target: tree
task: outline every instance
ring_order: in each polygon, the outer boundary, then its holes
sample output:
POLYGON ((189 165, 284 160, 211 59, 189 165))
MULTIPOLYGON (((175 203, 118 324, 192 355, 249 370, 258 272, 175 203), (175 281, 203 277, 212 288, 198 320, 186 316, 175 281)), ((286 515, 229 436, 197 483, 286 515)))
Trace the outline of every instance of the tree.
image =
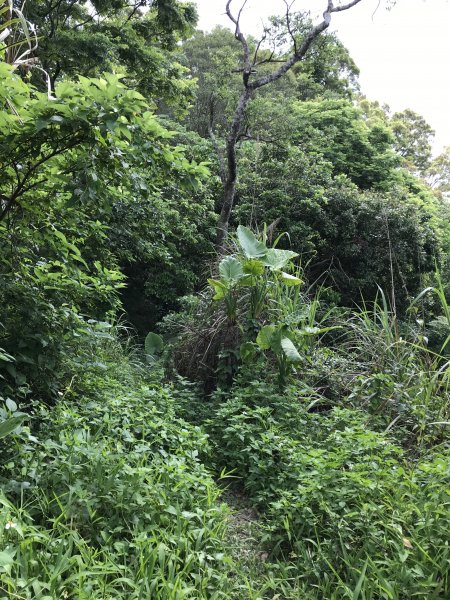
MULTIPOLYGON (((441 241, 432 215, 439 207, 432 194, 422 199, 417 192, 411 193, 409 189, 396 183, 394 175, 384 171, 376 154, 368 161, 370 154, 355 161, 356 152, 345 157, 332 135, 323 139, 330 142, 322 145, 314 137, 306 147, 298 143, 288 143, 283 147, 273 144, 245 143, 240 152, 240 173, 233 224, 240 222, 261 230, 263 223, 277 222, 277 231, 286 231, 289 235, 280 240, 279 247, 294 250, 300 254, 308 279, 320 285, 324 284, 336 292, 340 303, 347 306, 360 303, 362 297, 367 302, 373 301, 379 286, 393 299, 395 291, 395 306, 400 315, 406 310, 409 299, 419 292, 423 276, 435 270, 435 260, 439 258, 441 241), (377 174, 377 184, 362 190, 350 180, 349 173, 364 181, 377 174), (386 180, 379 179, 384 173, 386 180)), ((347 125, 342 137, 352 138, 355 134, 347 125)), ((361 122, 356 121, 351 127, 358 132, 361 122)))
MULTIPOLYGON (((48 75, 52 89, 62 77, 72 78, 76 76, 95 77, 106 71, 125 73, 127 85, 137 89, 148 98, 175 105, 184 105, 191 95, 193 83, 186 77, 187 73, 178 60, 178 41, 192 33, 197 17, 194 5, 173 0, 94 0, 90 2, 83 0, 34 0, 24 6, 28 17, 34 24, 39 36, 39 44, 35 53, 43 69, 48 75)), ((43 82, 41 74, 34 73, 32 81, 37 87, 42 88, 43 82)))
POLYGON ((426 173, 427 179, 432 188, 436 189, 444 194, 448 194, 450 191, 450 147, 446 147, 442 153, 432 160, 426 173))
MULTIPOLYGON (((205 175, 205 166, 185 160, 183 150, 170 142, 172 134, 160 124, 142 95, 126 87, 117 75, 107 74, 102 78, 81 78, 79 82, 64 81, 56 85, 56 98, 51 98, 20 79, 9 64, 0 61, 0 164, 2 171, 0 186, 0 303, 3 307, 0 329, 0 346, 13 358, 13 362, 0 362, 0 392, 21 386, 48 398, 55 397, 61 372, 58 366, 74 340, 90 327, 82 315, 102 320, 120 308, 119 290, 123 287, 124 276, 119 270, 127 250, 133 253, 133 217, 149 227, 155 222, 163 228, 154 231, 149 239, 154 258, 161 257, 165 245, 164 228, 171 221, 176 221, 183 236, 189 227, 187 214, 202 223, 207 220, 206 212, 196 207, 181 208, 178 204, 186 204, 197 179, 205 175)), ((145 239, 145 227, 137 233, 145 239)), ((190 228, 195 237, 195 225, 190 228)))
POLYGON ((227 0, 226 13, 235 27, 235 37, 241 43, 243 54, 242 65, 240 69, 242 76, 243 90, 238 101, 231 126, 228 135, 226 147, 226 172, 224 180, 224 195, 217 227, 216 248, 222 252, 227 234, 235 197, 237 176, 236 146, 242 134, 242 125, 246 114, 247 106, 257 90, 278 80, 282 77, 295 65, 305 58, 316 39, 329 27, 333 13, 345 11, 358 4, 362 0, 355 0, 343 5, 335 6, 333 0, 329 0, 323 14, 323 20, 300 35, 291 26, 291 5, 285 0, 286 8, 286 21, 287 33, 293 45, 292 50, 279 67, 267 73, 255 78, 259 66, 273 62, 271 56, 261 59, 260 50, 264 37, 258 42, 255 52, 251 53, 248 39, 240 29, 240 17, 245 6, 245 0, 238 14, 234 16, 231 11, 231 0, 227 0))
POLYGON ((431 144, 435 133, 431 127, 422 116, 409 109, 407 109, 402 112, 395 113, 392 117, 390 122, 390 126, 394 134, 395 141, 394 146, 396 150, 405 161, 406 165, 410 170, 419 174, 423 175, 430 164, 432 152, 431 144))

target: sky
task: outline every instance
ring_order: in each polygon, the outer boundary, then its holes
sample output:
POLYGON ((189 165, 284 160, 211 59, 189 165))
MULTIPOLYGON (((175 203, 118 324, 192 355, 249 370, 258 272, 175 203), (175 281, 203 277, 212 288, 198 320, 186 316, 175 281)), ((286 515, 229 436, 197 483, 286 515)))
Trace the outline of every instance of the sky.
MULTIPOLYGON (((440 153, 450 142, 450 0, 399 0, 391 10, 386 10, 386 0, 364 0, 348 11, 334 14, 331 28, 346 46, 361 72, 359 80, 362 92, 370 99, 388 104, 394 112, 409 108, 422 115, 436 132, 434 154, 440 153)), ((271 14, 283 15, 285 8, 283 0, 248 0, 241 22, 241 30, 256 35, 262 30, 261 23, 271 14)), ((218 24, 230 26, 230 22, 224 13, 226 0, 194 0, 197 4, 199 15, 199 28, 208 31, 218 24)), ((319 21, 327 0, 296 0, 294 7, 298 10, 311 10, 311 14, 319 21)), ((233 0, 231 7, 238 10, 242 0, 233 0)))

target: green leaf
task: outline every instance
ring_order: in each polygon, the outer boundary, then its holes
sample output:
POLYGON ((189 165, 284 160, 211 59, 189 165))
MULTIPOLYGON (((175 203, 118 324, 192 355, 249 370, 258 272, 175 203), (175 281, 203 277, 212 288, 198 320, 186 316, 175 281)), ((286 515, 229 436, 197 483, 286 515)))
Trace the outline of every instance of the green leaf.
POLYGON ((163 339, 160 335, 150 332, 145 339, 145 350, 146 354, 152 357, 156 356, 162 353, 164 345, 163 339))
POLYGON ((247 258, 258 258, 263 257, 267 254, 267 249, 266 245, 262 242, 258 240, 251 230, 244 226, 239 225, 237 232, 238 239, 241 247, 244 253, 247 258))
POLYGON ((215 292, 215 295, 213 296, 213 300, 220 300, 224 298, 226 293, 228 290, 227 286, 222 282, 218 280, 212 279, 208 279, 208 283, 212 286, 215 292))
POLYGON ((258 276, 264 274, 264 269, 265 263, 259 260, 255 259, 249 259, 244 262, 243 267, 245 273, 254 276, 258 276))
POLYGON ((294 258, 298 256, 298 253, 292 251, 286 250, 280 250, 272 248, 267 250, 267 253, 264 259, 264 264, 274 270, 280 270, 286 267, 287 264, 294 258))
POLYGON ((5 403, 7 408, 12 412, 18 411, 17 410, 18 408, 16 403, 12 400, 9 398, 7 398, 5 403))
POLYGON ((286 286, 294 286, 302 284, 302 280, 294 276, 284 272, 281 272, 281 278, 283 282, 286 286))
POLYGON ((0 552, 0 568, 3 568, 8 567, 14 563, 14 560, 15 550, 8 549, 0 552))
POLYGON ((1 422, 0 423, 0 439, 4 438, 11 433, 18 427, 22 424, 27 417, 27 415, 21 415, 19 416, 11 417, 1 422))
POLYGON ((240 345, 240 356, 242 361, 245 362, 251 362, 254 358, 256 354, 258 346, 255 343, 251 342, 246 342, 240 345))
POLYGON ((257 281, 254 275, 246 274, 239 280, 238 285, 238 287, 250 287, 256 285, 257 281))
POLYGON ((361 590, 365 579, 369 558, 367 558, 364 565, 359 578, 356 586, 354 590, 353 591, 352 600, 358 600, 360 596, 361 590))
POLYGON ((222 278, 228 283, 232 285, 238 282, 240 278, 244 276, 243 268, 239 260, 232 256, 228 256, 221 261, 219 265, 219 272, 222 278))
POLYGON ((288 338, 281 338, 281 346, 286 357, 290 362, 301 362, 301 357, 298 351, 292 341, 288 338))
POLYGON ((273 337, 276 330, 274 326, 270 325, 263 327, 258 333, 256 341, 261 349, 266 350, 270 348, 272 343, 273 337))
POLYGON ((13 357, 7 353, 1 348, 0 349, 0 360, 7 362, 14 362, 14 357, 13 357))

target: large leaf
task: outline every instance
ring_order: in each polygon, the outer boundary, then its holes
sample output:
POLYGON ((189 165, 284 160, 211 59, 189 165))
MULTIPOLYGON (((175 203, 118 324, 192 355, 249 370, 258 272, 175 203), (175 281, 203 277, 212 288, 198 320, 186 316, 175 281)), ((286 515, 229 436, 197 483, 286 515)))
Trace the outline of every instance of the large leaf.
POLYGON ((283 282, 286 286, 294 286, 302 284, 302 280, 290 274, 283 272, 281 272, 281 278, 283 282))
POLYGON ((163 339, 160 335, 150 332, 145 339, 145 353, 151 357, 154 357, 162 353, 164 345, 163 339))
POLYGON ((18 415, 20 416, 15 416, 8 418, 0 423, 0 439, 5 437, 14 431, 18 427, 20 426, 27 417, 27 415, 18 415))
POLYGON ((242 361, 245 362, 251 362, 254 358, 256 354, 258 347, 255 343, 251 342, 244 342, 240 347, 240 356, 242 361))
POLYGON ((264 264, 274 270, 280 270, 286 267, 287 264, 294 258, 298 256, 298 253, 292 251, 286 250, 280 250, 272 248, 267 250, 266 255, 264 259, 264 264))
POLYGON ((0 567, 3 571, 7 571, 7 570, 14 562, 14 558, 16 551, 11 549, 7 549, 0 552, 0 567))
POLYGON ((292 341, 288 338, 281 338, 281 346, 286 357, 290 362, 301 362, 301 357, 298 351, 292 341))
POLYGON ((208 279, 208 283, 213 287, 215 294, 213 297, 214 300, 220 300, 224 298, 226 293, 228 290, 227 286, 221 281, 213 279, 208 279))
POLYGON ((262 275, 264 273, 264 269, 265 263, 259 260, 255 259, 247 259, 243 265, 244 272, 251 275, 256 276, 262 275))
POLYGON ((238 239, 241 247, 244 253, 247 258, 260 258, 265 256, 267 252, 267 248, 265 244, 256 238, 252 231, 245 226, 239 225, 237 232, 238 239))
POLYGON ((270 348, 272 344, 273 337, 276 330, 274 326, 268 325, 262 328, 258 333, 256 341, 261 349, 266 350, 270 348))
POLYGON ((225 281, 231 285, 236 283, 243 277, 244 273, 243 268, 239 260, 232 256, 228 256, 221 261, 219 267, 219 272, 221 276, 225 281))
POLYGON ((256 285, 257 281, 256 277, 252 275, 248 274, 244 274, 244 276, 240 279, 238 283, 238 287, 250 287, 256 285))

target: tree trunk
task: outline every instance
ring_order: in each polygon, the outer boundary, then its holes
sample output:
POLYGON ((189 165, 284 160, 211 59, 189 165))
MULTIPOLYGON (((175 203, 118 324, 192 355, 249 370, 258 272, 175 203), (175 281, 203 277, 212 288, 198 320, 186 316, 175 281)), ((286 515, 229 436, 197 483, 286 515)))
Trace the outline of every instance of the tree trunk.
POLYGON ((237 175, 236 148, 245 115, 246 108, 251 96, 251 90, 246 87, 239 100, 235 115, 227 142, 227 149, 226 153, 227 169, 226 178, 224 182, 224 195, 222 207, 217 225, 216 242, 216 249, 219 254, 224 254, 224 246, 227 238, 230 219, 235 197, 237 175))

